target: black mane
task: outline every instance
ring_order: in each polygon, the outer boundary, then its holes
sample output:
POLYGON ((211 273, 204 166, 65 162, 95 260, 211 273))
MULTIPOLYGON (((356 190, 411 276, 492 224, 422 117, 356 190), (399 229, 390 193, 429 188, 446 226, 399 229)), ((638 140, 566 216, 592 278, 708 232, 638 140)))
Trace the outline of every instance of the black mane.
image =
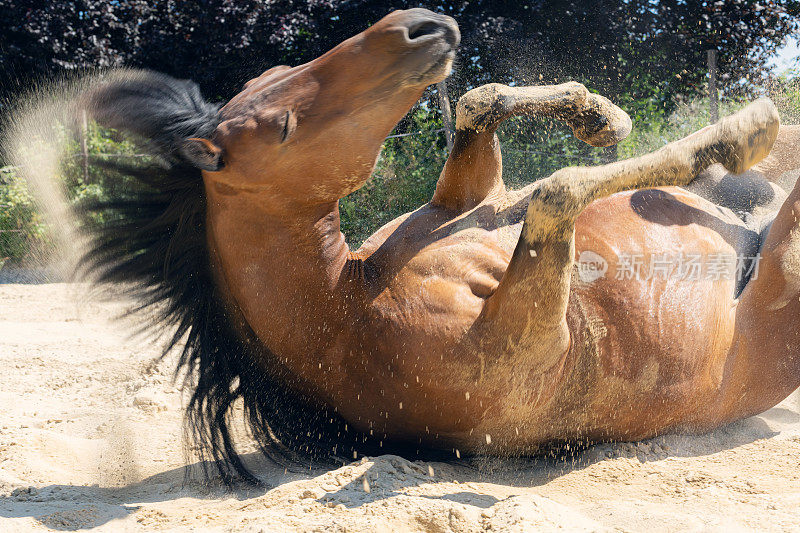
POLYGON ((99 124, 136 135, 153 157, 145 163, 94 162, 106 169, 108 200, 82 205, 79 215, 91 237, 90 249, 83 259, 84 268, 95 275, 101 284, 113 284, 137 302, 133 312, 146 311, 145 327, 154 334, 168 326, 176 328, 163 347, 165 354, 185 338, 176 373, 186 370, 188 385, 193 388, 187 411, 188 424, 202 457, 212 458, 226 484, 238 476, 252 483, 259 482, 238 456, 231 433, 230 414, 235 403, 242 400, 248 425, 263 454, 274 460, 328 461, 335 458, 353 459, 355 452, 377 452, 376 442, 349 428, 335 410, 316 404, 294 390, 293 381, 280 364, 278 357, 261 344, 245 323, 235 323, 214 279, 206 236, 205 195, 201 173, 179 150, 185 138, 210 137, 218 124, 218 107, 204 101, 196 84, 151 72, 131 72, 113 77, 92 89, 83 103, 99 124))

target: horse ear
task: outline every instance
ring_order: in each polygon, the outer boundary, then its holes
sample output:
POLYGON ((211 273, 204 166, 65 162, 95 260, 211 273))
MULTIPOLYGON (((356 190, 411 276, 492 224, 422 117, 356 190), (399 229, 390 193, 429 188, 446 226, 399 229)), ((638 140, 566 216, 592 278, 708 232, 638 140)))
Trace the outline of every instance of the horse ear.
POLYGON ((180 149, 182 155, 191 163, 195 166, 203 170, 210 171, 218 171, 223 167, 222 156, 222 149, 208 139, 202 138, 189 138, 184 141, 180 149))

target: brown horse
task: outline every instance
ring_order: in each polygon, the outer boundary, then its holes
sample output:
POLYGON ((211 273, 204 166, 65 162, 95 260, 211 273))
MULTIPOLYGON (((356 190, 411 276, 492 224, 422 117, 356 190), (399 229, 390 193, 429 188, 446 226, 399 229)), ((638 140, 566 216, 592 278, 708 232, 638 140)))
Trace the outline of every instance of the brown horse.
POLYGON ((616 143, 631 130, 624 112, 578 84, 517 88, 492 84, 469 91, 458 103, 456 142, 430 203, 385 225, 353 252, 341 232, 338 201, 368 181, 384 138, 429 85, 447 77, 459 38, 457 24, 448 17, 417 9, 396 12, 315 60, 299 67, 276 66, 252 81, 220 110, 204 102, 195 85, 152 73, 121 73, 98 84, 83 100, 99 122, 142 136, 160 160, 149 167, 106 166, 127 176, 115 199, 89 208, 106 214, 87 259, 105 281, 120 281, 147 307, 157 304, 161 324, 178 326, 168 348, 188 334, 181 363, 194 373, 189 417, 201 442, 208 446, 223 474, 253 478, 239 458, 229 428, 229 413, 240 400, 265 454, 340 458, 400 446, 445 450, 449 453, 528 454, 548 442, 646 438, 671 431, 704 431, 762 411, 778 403, 800 385, 800 229, 800 188, 791 191, 762 242, 759 225, 744 221, 729 210, 682 188, 715 162, 738 175, 769 153, 780 124, 772 103, 762 100, 706 129, 646 156, 597 167, 567 168, 515 192, 505 189, 496 127, 506 118, 521 113, 567 121, 578 137, 598 146, 616 143))

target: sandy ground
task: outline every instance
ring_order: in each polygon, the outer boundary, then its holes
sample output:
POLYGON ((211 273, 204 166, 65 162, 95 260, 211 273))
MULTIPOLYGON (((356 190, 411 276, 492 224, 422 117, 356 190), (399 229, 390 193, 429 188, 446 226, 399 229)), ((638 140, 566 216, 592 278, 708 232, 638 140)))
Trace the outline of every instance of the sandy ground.
POLYGON ((703 436, 667 436, 645 442, 596 446, 569 459, 473 460, 456 464, 410 462, 394 456, 368 458, 332 471, 289 471, 262 463, 259 468, 267 487, 230 491, 183 479, 187 461, 182 438, 180 390, 172 382, 170 361, 156 362, 157 348, 126 339, 125 326, 108 321, 121 309, 118 305, 82 302, 80 286, 49 284, 0 286, 0 531, 53 530, 141 531, 146 530, 283 531, 480 531, 618 530, 633 531, 714 530, 800 530, 800 399, 798 392, 771 411, 703 436))

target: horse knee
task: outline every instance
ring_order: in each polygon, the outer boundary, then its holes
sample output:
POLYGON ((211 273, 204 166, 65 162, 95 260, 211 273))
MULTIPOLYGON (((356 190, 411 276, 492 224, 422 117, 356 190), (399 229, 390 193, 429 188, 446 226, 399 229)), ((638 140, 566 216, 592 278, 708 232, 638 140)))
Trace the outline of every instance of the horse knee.
POLYGON ((570 167, 559 170, 549 177, 539 182, 532 192, 527 211, 523 236, 531 242, 538 241, 558 235, 571 233, 574 228, 574 221, 588 203, 588 187, 585 181, 585 170, 578 167, 570 167))
POLYGON ((464 94, 458 101, 456 108, 456 130, 472 130, 480 132, 490 129, 500 123, 505 117, 511 105, 511 97, 503 90, 505 86, 495 83, 490 83, 471 90, 464 94))

